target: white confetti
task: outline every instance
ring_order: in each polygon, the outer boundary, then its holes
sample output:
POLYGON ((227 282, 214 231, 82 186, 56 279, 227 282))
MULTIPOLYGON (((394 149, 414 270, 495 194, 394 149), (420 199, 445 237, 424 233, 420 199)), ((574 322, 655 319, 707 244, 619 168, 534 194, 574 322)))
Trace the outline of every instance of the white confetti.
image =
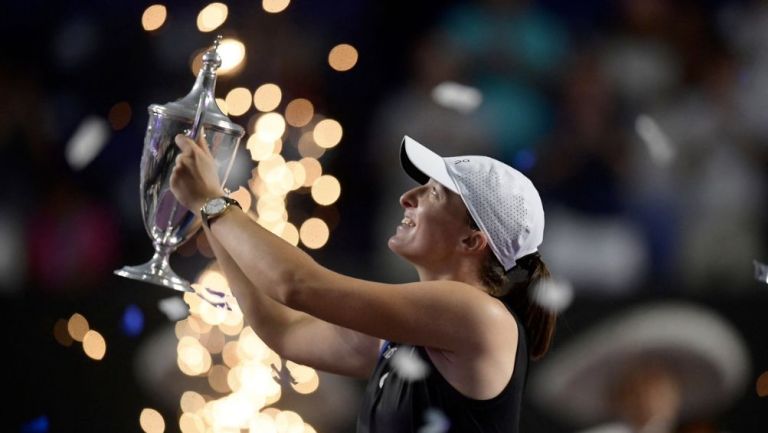
POLYGON ((635 121, 635 128, 638 135, 640 136, 647 148, 653 161, 658 165, 664 167, 668 166, 676 158, 676 152, 669 138, 653 118, 645 114, 640 114, 635 121))
POLYGON ((434 87, 432 91, 432 98, 437 104, 457 111, 465 114, 476 110, 482 102, 482 93, 476 88, 449 81, 445 81, 434 87))
POLYGON ((406 347, 400 347, 392 356, 392 360, 391 361, 393 368, 398 375, 409 381, 414 381, 422 379, 426 377, 429 371, 429 367, 425 361, 420 357, 414 347, 404 346, 406 347))
POLYGON ((170 321, 178 321, 189 316, 189 309, 187 304, 180 297, 171 297, 163 299, 158 302, 158 307, 166 316, 170 321))
POLYGON ((569 307, 573 300, 574 294, 572 285, 567 281, 548 278, 540 281, 533 289, 533 298, 535 302, 548 311, 555 313, 560 313, 569 307))
POLYGON ((446 433, 450 427, 450 421, 442 411, 434 408, 429 408, 424 415, 425 425, 418 430, 418 433, 446 433))
POLYGON ((109 125, 105 119, 95 116, 89 116, 82 121, 68 142, 66 146, 65 156, 68 163, 73 170, 80 170, 87 166, 91 161, 97 157, 109 139, 110 135, 110 130, 109 125))
POLYGON ((764 284, 768 284, 768 265, 762 263, 756 260, 753 260, 754 268, 754 275, 756 280, 764 284))

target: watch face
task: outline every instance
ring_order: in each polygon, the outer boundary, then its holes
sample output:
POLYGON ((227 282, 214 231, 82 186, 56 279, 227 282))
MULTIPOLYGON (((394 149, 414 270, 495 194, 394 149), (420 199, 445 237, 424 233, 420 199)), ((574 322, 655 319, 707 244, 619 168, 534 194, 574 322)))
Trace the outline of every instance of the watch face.
POLYGON ((205 204, 204 209, 205 213, 210 215, 218 213, 222 211, 226 208, 226 202, 223 198, 215 198, 210 200, 205 204))

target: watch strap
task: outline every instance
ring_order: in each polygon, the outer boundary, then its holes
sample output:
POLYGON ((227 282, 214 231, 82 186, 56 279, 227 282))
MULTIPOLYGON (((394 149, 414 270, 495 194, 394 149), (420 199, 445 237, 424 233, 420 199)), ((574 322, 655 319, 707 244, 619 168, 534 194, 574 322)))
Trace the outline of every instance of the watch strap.
POLYGON ((242 207, 237 200, 226 196, 222 196, 218 197, 215 197, 208 200, 206 202, 201 209, 201 215, 202 221, 205 226, 209 228, 212 221, 221 216, 225 214, 232 206, 236 206, 242 210, 242 207), (210 201, 215 199, 223 199, 226 204, 224 208, 220 211, 214 214, 209 214, 205 212, 206 204, 210 201))

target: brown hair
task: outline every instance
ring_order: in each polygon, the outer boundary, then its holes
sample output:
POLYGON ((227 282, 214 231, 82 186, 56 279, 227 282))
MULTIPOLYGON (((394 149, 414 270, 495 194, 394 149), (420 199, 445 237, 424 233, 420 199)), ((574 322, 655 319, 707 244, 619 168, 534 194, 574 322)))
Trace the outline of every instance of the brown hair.
MULTIPOLYGON (((490 250, 482 266, 480 273, 483 284, 488 288, 489 294, 500 299, 522 317, 526 337, 529 347, 531 358, 537 360, 543 357, 546 353, 554 336, 556 320, 556 314, 540 306, 533 298, 533 292, 538 284, 545 282, 551 275, 539 252, 531 253, 516 260, 516 265, 508 273, 490 250)), ((470 215, 470 225, 475 229, 479 229, 470 215)))

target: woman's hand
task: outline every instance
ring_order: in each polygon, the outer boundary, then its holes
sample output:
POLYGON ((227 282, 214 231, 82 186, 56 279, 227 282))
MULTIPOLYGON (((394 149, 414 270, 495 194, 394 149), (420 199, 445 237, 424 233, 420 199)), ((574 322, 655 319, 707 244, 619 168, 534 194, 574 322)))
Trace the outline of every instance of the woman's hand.
POLYGON ((181 150, 176 159, 176 163, 170 178, 171 190, 179 202, 193 212, 198 213, 207 199, 225 194, 218 176, 218 170, 216 162, 211 154, 202 132, 197 143, 183 134, 176 135, 175 142, 181 150))

